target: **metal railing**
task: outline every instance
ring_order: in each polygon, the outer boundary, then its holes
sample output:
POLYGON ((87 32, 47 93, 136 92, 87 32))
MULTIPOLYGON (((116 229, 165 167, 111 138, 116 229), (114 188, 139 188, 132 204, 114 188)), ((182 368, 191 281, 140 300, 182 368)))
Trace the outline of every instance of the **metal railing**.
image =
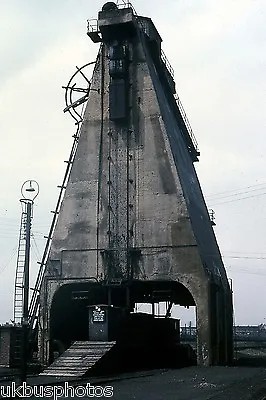
POLYGON ((171 65, 164 52, 163 51, 162 49, 161 51, 161 59, 165 65, 171 76, 174 78, 174 70, 171 65))
POLYGON ((192 141, 193 145, 197 152, 198 150, 199 152, 198 144, 195 136, 186 114, 184 108, 178 95, 179 94, 175 94, 174 96, 180 112, 182 116, 188 132, 192 141))
MULTIPOLYGON (((87 32, 90 33, 95 33, 99 32, 99 28, 98 19, 93 18, 95 19, 88 19, 87 22, 87 32)), ((122 9, 129 8, 132 10, 133 14, 138 19, 138 15, 136 11, 131 2, 121 0, 123 1, 117 1, 116 5, 118 9, 122 9)), ((171 76, 174 77, 174 70, 162 49, 161 52, 161 59, 162 61, 165 65, 171 76)), ((140 20, 139 21, 141 28, 142 26, 143 31, 145 31, 145 28, 140 20)))
POLYGON ((95 33, 99 32, 98 21, 98 19, 88 19, 87 21, 87 25, 88 33, 92 33, 96 32, 95 33))
POLYGON ((124 0, 126 1, 122 0, 118 0, 116 4, 118 8, 118 9, 131 8, 133 10, 133 14, 136 15, 137 15, 137 14, 131 2, 124 0))
POLYGON ((210 209, 208 210, 209 214, 209 218, 210 216, 211 223, 215 224, 215 213, 213 209, 210 209))
MULTIPOLYGON (((88 19, 87 21, 87 25, 88 33, 100 32, 99 31, 98 19, 92 18, 94 19, 88 19)), ((133 15, 137 16, 136 10, 134 8, 132 4, 128 1, 118 1, 117 4, 116 3, 118 9, 123 9, 128 8, 132 9, 133 13, 133 15)))

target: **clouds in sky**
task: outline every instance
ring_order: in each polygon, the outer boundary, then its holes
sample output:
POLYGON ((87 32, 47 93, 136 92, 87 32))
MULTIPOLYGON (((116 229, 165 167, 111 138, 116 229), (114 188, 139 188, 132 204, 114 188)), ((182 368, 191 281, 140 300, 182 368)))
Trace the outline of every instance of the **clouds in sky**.
MULTIPOLYGON (((221 2, 210 0, 135 0, 133 4, 139 14, 151 16, 163 39, 163 47, 175 71, 177 89, 199 143, 201 157, 197 169, 208 204, 215 209, 217 221, 216 233, 228 272, 234 283, 235 307, 237 323, 255 324, 263 322, 264 314, 265 261, 246 258, 228 258, 234 255, 263 257, 266 233, 265 225, 265 195, 231 203, 218 204, 228 200, 238 200, 237 196, 225 200, 209 196, 214 193, 232 190, 261 183, 266 183, 265 170, 266 144, 265 140, 266 68, 266 31, 265 24, 266 4, 264 0, 225 0, 221 2)), ((44 2, 33 0, 1 0, 0 44, 2 60, 0 67, 0 133, 1 137, 0 156, 1 185, 0 198, 0 320, 5 321, 12 317, 13 286, 15 269, 15 255, 7 266, 17 244, 17 234, 20 215, 19 197, 21 183, 28 178, 36 179, 40 185, 40 195, 36 202, 34 226, 38 247, 42 249, 41 233, 47 233, 51 217, 49 213, 55 205, 58 193, 56 187, 61 181, 65 166, 63 162, 68 156, 75 128, 70 118, 62 112, 64 105, 64 94, 61 88, 69 79, 75 68, 95 59, 98 47, 86 37, 86 20, 96 16, 104 2, 97 0, 48 0, 44 2)), ((32 282, 38 266, 33 262, 32 282)))

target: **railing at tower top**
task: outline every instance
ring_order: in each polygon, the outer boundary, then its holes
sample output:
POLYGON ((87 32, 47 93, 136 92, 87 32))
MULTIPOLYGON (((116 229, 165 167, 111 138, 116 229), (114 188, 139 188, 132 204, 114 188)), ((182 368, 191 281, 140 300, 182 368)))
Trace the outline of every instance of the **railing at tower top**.
POLYGON ((175 94, 174 96, 178 107, 183 119, 190 137, 192 141, 194 147, 197 152, 199 153, 199 150, 198 143, 195 136, 189 121, 183 106, 179 97, 178 94, 175 94))
MULTIPOLYGON (((132 10, 133 14, 136 18, 137 19, 139 24, 142 28, 145 33, 145 27, 142 22, 133 5, 128 1, 121 1, 123 2, 118 1, 116 5, 118 9, 122 9, 129 8, 132 10)), ((98 20, 94 18, 95 19, 88 19, 87 22, 87 29, 88 33, 100 33, 99 27, 98 20)), ((164 52, 161 49, 161 59, 162 61, 165 65, 171 76, 174 77, 174 70, 171 65, 164 52)))
MULTIPOLYGON (((99 34, 99 28, 98 19, 94 18, 87 20, 87 29, 88 33, 94 33, 98 32, 99 34)), ((126 1, 121 1, 123 2, 117 2, 116 6, 117 6, 118 9, 122 9, 129 8, 132 10, 134 16, 138 16, 133 6, 130 2, 126 1)))
POLYGON ((87 20, 87 26, 88 32, 92 33, 99 32, 98 20, 96 19, 91 19, 87 20))
POLYGON ((134 7, 130 1, 124 0, 118 0, 116 4, 119 9, 127 8, 131 8, 133 11, 134 15, 137 15, 137 13, 135 9, 134 8, 134 7))

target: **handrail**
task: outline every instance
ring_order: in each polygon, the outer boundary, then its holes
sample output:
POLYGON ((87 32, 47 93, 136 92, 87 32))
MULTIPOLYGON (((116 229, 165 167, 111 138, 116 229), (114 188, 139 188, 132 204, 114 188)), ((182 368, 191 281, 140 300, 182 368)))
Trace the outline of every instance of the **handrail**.
POLYGON ((95 32, 95 33, 99 32, 98 19, 89 19, 87 20, 88 26, 87 24, 88 33, 91 33, 95 32))
POLYGON ((136 15, 137 15, 137 14, 131 2, 126 0, 124 2, 123 0, 121 1, 118 0, 116 4, 118 9, 131 8, 133 10, 133 14, 136 15))
POLYGON ((210 209, 208 210, 210 219, 212 223, 215 223, 215 213, 213 209, 210 209))
MULTIPOLYGON (((88 33, 100 33, 99 28, 98 19, 93 18, 95 19, 88 19, 87 22, 87 29, 88 33)), ((133 15, 137 18, 139 17, 136 11, 131 2, 127 1, 117 1, 117 5, 116 3, 118 9, 123 9, 128 8, 132 9, 133 13, 133 15)), ((165 65, 171 76, 174 77, 174 70, 166 56, 166 55, 162 49, 161 51, 161 59, 162 61, 165 65)), ((140 24, 142 28, 144 32, 144 26, 143 26, 141 21, 139 19, 140 24)))
POLYGON ((188 132, 192 141, 193 145, 197 152, 199 151, 198 144, 195 136, 185 111, 180 99, 178 95, 176 93, 174 96, 180 112, 182 116, 188 132))
POLYGON ((166 56, 163 50, 161 50, 161 58, 167 69, 173 78, 174 78, 174 70, 166 56))

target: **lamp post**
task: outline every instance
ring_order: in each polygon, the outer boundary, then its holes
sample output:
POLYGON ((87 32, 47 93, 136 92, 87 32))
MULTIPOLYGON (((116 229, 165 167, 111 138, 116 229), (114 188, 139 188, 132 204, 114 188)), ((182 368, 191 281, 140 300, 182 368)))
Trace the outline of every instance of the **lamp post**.
POLYGON ((25 237, 25 249, 24 272, 23 297, 22 331, 22 351, 21 374, 21 378, 22 382, 26 381, 27 369, 28 347, 28 335, 29 317, 28 313, 29 295, 29 276, 30 254, 31 227, 33 208, 34 201, 39 193, 39 187, 38 183, 34 180, 28 180, 23 183, 21 189, 21 193, 22 197, 20 201, 22 203, 22 207, 25 207, 26 216, 25 237))

